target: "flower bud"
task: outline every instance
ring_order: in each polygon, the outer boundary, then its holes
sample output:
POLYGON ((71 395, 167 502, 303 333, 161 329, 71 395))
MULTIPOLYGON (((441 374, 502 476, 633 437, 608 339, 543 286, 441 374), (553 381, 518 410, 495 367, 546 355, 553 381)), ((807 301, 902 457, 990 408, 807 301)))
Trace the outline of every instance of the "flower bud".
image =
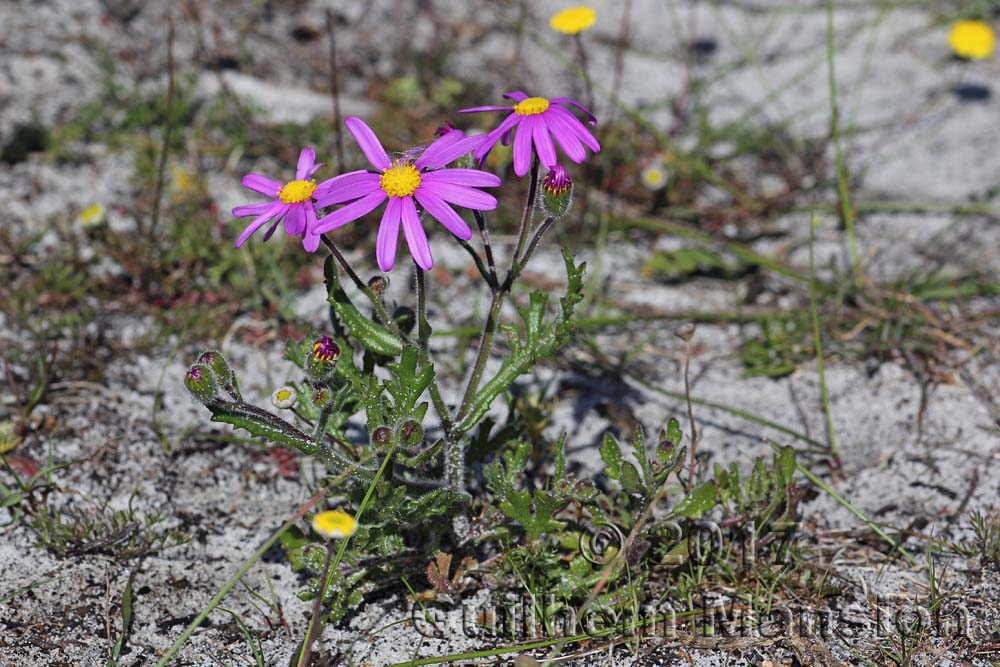
POLYGON ((195 364, 188 371, 185 376, 184 381, 186 387, 195 399, 203 403, 209 402, 215 399, 218 385, 209 367, 203 364, 195 364))
POLYGON ((545 176, 542 183, 542 208, 547 216, 557 219, 566 215, 571 207, 572 201, 573 183, 561 165, 557 164, 545 176))
POLYGON ((675 328, 673 332, 674 336, 686 342, 690 342, 695 334, 696 328, 694 324, 690 323, 685 323, 675 328))
POLYGON ((329 406, 332 401, 333 396, 329 388, 325 386, 320 386, 311 394, 311 401, 316 407, 321 409, 329 406))
POLYGON ((424 434, 424 430, 421 424, 414 420, 410 419, 403 424, 399 432, 402 443, 406 446, 412 447, 420 444, 423 440, 424 434))
POLYGON ((227 361, 221 353, 216 351, 206 351, 199 356, 197 363, 207 366, 214 375, 216 380, 222 385, 228 385, 232 384, 233 372, 227 361))
POLYGON ((371 437, 374 444, 380 447, 384 447, 388 445, 392 438, 392 432, 387 426, 380 426, 374 430, 371 437))
POLYGON ((297 393, 291 386, 283 386, 274 391, 271 395, 271 401, 273 406, 279 409, 289 409, 293 407, 297 400, 297 393))
POLYGON ((314 342, 306 361, 306 372, 310 379, 317 382, 324 382, 331 378, 340 355, 340 348, 334 340, 327 336, 322 336, 314 342))

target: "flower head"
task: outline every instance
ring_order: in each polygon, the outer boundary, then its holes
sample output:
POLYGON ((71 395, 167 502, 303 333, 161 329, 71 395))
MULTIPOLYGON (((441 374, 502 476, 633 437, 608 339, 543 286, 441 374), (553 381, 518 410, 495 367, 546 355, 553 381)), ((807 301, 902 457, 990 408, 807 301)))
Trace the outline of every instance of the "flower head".
POLYGON ((459 110, 463 113, 491 111, 508 111, 512 112, 490 133, 473 154, 481 163, 499 139, 505 144, 510 143, 512 131, 517 128, 513 138, 513 151, 514 171, 519 176, 523 176, 528 172, 532 157, 532 143, 542 165, 549 170, 555 169, 557 158, 553 137, 572 162, 581 163, 586 159, 585 146, 596 152, 600 151, 600 144, 568 108, 572 105, 587 115, 589 125, 596 125, 596 119, 586 108, 570 98, 552 98, 530 97, 522 91, 513 91, 503 96, 516 102, 513 106, 482 106, 459 110))
POLYGON ((593 8, 585 6, 577 6, 560 12, 551 17, 550 22, 550 27, 554 30, 561 33, 569 35, 576 35, 592 26, 596 20, 596 14, 593 8))
POLYGON ((255 216, 234 244, 238 248, 254 233, 265 224, 272 223, 264 236, 265 241, 269 239, 283 219, 286 234, 302 236, 303 245, 307 251, 314 252, 319 246, 319 235, 315 230, 317 219, 314 202, 316 193, 326 182, 318 184, 311 177, 323 165, 315 163, 315 151, 307 146, 300 153, 294 180, 289 181, 284 184, 254 173, 247 174, 242 180, 242 186, 271 198, 266 202, 235 207, 232 212, 235 217, 255 216))
POLYGON ((313 518, 312 524, 315 531, 326 538, 347 538, 354 534, 357 528, 357 523, 355 519, 345 512, 341 510, 331 510, 316 514, 313 518))
POLYGON ((333 377, 337 362, 341 353, 339 345, 329 336, 321 336, 313 342, 310 353, 306 359, 305 371, 308 377, 315 382, 321 383, 329 380, 333 377))
POLYGON ((541 206, 546 215, 556 219, 563 217, 569 211, 572 201, 573 183, 562 165, 558 164, 547 173, 542 182, 541 199, 541 206))
POLYGON ((289 409, 293 407, 297 400, 297 395, 294 389, 289 386, 284 386, 275 390, 271 395, 271 402, 277 409, 289 409))
POLYGON ((467 241, 473 235, 468 225, 451 206, 455 205, 477 210, 494 210, 498 204, 495 198, 474 188, 500 186, 500 180, 497 176, 473 169, 445 168, 452 161, 472 151, 485 139, 481 136, 469 137, 459 130, 447 131, 420 153, 412 151, 392 161, 373 131, 360 119, 351 116, 344 122, 368 160, 377 171, 356 171, 341 175, 321 185, 316 196, 318 207, 348 204, 318 220, 316 229, 319 234, 338 228, 369 213, 387 201, 377 235, 376 252, 379 266, 384 272, 393 268, 401 223, 410 252, 416 263, 425 270, 434 266, 431 250, 417 210, 417 204, 457 237, 467 241))
POLYGON ((948 42, 955 54, 963 58, 975 60, 985 59, 991 56, 995 48, 995 34, 992 28, 988 23, 978 20, 961 20, 953 24, 949 33, 948 42))
POLYGON ((655 191, 663 188, 666 184, 668 176, 666 165, 663 159, 656 159, 645 167, 641 172, 640 176, 642 183, 647 189, 655 191))

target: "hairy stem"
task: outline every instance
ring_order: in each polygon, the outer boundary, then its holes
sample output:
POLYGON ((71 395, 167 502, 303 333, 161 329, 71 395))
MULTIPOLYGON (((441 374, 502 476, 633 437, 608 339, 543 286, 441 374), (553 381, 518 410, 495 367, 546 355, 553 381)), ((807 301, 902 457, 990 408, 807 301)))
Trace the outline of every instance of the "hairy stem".
MULTIPOLYGON (((426 316, 426 283, 424 270, 415 264, 416 278, 417 308, 418 345, 420 353, 419 359, 422 366, 430 365, 429 341, 432 331, 426 316)), ((436 381, 431 383, 429 389, 433 405, 441 420, 446 434, 450 433, 452 425, 448 410, 436 381)))
POLYGON ((488 229, 484 215, 481 211, 473 209, 473 214, 476 220, 477 224, 482 240, 489 270, 489 276, 488 280, 492 289, 496 289, 498 285, 498 280, 493 252, 488 229))

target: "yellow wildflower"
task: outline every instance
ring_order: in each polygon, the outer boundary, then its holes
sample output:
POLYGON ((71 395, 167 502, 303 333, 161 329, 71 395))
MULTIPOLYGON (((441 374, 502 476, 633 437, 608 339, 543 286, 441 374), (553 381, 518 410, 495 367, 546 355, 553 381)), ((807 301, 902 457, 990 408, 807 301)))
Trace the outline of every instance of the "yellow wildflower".
POLYGON ((575 35, 591 27, 596 22, 596 14, 593 8, 585 6, 578 6, 563 11, 556 14, 550 19, 550 25, 553 30, 564 34, 575 35))
POLYGON ((313 527, 316 532, 327 538, 344 538, 352 536, 357 528, 357 523, 353 517, 341 510, 330 510, 318 514, 313 517, 313 527))
POLYGON ((996 39, 994 31, 988 23, 978 20, 961 20, 953 24, 948 37, 949 44, 953 51, 960 57, 975 60, 985 59, 991 56, 995 48, 996 39))

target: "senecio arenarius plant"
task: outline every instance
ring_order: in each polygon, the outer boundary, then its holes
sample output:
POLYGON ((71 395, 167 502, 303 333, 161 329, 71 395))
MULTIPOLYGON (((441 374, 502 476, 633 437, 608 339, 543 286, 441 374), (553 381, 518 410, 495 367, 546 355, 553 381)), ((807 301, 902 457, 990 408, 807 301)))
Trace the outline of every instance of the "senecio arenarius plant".
POLYGON ((370 127, 357 117, 344 122, 371 167, 318 182, 313 177, 321 167, 312 148, 302 148, 293 180, 283 183, 258 174, 246 174, 241 184, 269 199, 233 209, 234 217, 253 217, 235 242, 237 249, 264 226, 266 242, 283 222, 284 233, 300 237, 305 250, 313 254, 322 243, 328 250, 324 270, 330 308, 330 330, 287 345, 287 359, 303 371, 301 382, 275 389, 270 401, 280 414, 245 400, 235 374, 220 352, 204 352, 186 373, 185 382, 192 395, 212 413, 212 418, 320 460, 343 507, 356 510, 359 529, 354 537, 357 548, 390 552, 403 546, 403 532, 420 525, 432 534, 442 522, 429 522, 468 498, 467 467, 493 454, 505 443, 502 432, 488 415, 492 404, 541 359, 552 355, 573 335, 572 310, 582 296, 583 269, 568 251, 562 251, 569 282, 555 314, 546 314, 547 295, 537 290, 518 311, 520 324, 500 324, 502 306, 545 233, 570 209, 573 183, 557 156, 556 144, 571 162, 581 163, 601 146, 575 112, 581 112, 590 126, 597 125, 593 115, 572 99, 534 97, 517 90, 506 95, 513 105, 474 107, 460 112, 509 112, 489 133, 470 136, 448 124, 429 145, 390 155, 370 127), (456 405, 445 403, 428 344, 432 329, 426 315, 428 282, 424 273, 434 265, 425 223, 429 217, 440 223, 473 258, 491 300, 475 358, 456 405), (395 267, 400 226, 414 264, 415 308, 385 302, 386 277, 378 275, 366 284, 326 234, 380 209, 375 261, 384 273, 395 267), (512 144, 514 174, 530 179, 519 229, 505 273, 497 264, 485 214, 499 205, 488 189, 501 185, 501 179, 481 166, 497 142, 512 144), (486 373, 498 330, 508 337, 507 351, 497 372, 486 373), (352 436, 348 421, 363 412, 368 437, 352 436), (482 245, 481 252, 470 244, 474 234, 462 211, 471 211, 482 245), (362 309, 348 292, 351 284, 368 303, 362 309))

